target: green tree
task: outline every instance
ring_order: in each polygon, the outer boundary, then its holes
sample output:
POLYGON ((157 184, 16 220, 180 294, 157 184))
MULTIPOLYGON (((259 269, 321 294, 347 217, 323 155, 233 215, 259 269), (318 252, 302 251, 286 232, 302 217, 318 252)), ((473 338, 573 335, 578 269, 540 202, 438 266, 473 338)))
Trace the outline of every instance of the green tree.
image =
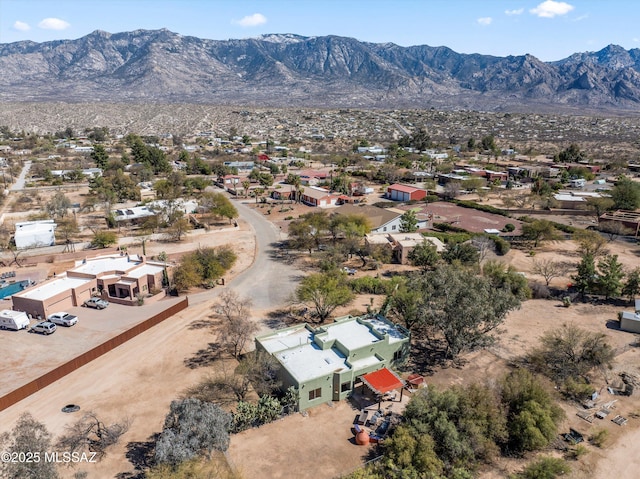
POLYGON ((535 376, 525 369, 516 369, 505 377, 501 384, 502 400, 507 409, 507 427, 509 434, 508 449, 515 452, 532 451, 546 447, 556 436, 558 426, 564 415, 563 410, 556 404, 551 395, 543 385, 535 376))
POLYGON ((167 463, 175 465, 198 456, 209 457, 213 450, 226 451, 229 445, 229 427, 231 423, 231 415, 214 404, 202 402, 193 398, 172 401, 169 412, 166 417, 163 429, 156 443, 155 452, 156 463, 167 463))
POLYGON ((106 248, 112 245, 117 243, 118 239, 115 232, 100 230, 102 231, 96 231, 92 240, 91 243, 92 246, 98 248, 106 248))
POLYGON ((67 196, 61 191, 57 191, 51 199, 45 206, 45 208, 49 216, 54 219, 57 218, 64 218, 67 214, 68 210, 71 206, 71 202, 67 196))
POLYGON ((530 223, 524 223, 522 226, 523 238, 534 242, 534 248, 544 241, 552 241, 559 240, 561 237, 558 231, 550 221, 546 220, 535 220, 530 223))
POLYGON ((330 219, 325 211, 319 211, 304 214, 297 220, 291 222, 289 226, 289 236, 291 240, 291 244, 298 249, 308 248, 311 253, 310 241, 318 249, 323 239, 330 233, 330 219))
POLYGON ((440 258, 435 245, 429 241, 425 239, 422 243, 418 244, 409 252, 408 257, 412 265, 421 268, 423 272, 427 271, 434 268, 438 262, 440 258))
POLYGON ((445 251, 442 254, 442 259, 450 264, 457 263, 468 266, 478 263, 479 257, 478 251, 471 243, 459 243, 451 242, 446 245, 445 251))
POLYGON ((103 145, 97 144, 93 146, 93 150, 90 155, 90 157, 96 164, 96 166, 104 171, 107 167, 107 166, 109 160, 109 156, 105 149, 103 145))
POLYGON ((627 277, 621 292, 623 296, 627 298, 629 302, 633 302, 634 298, 640 293, 640 268, 636 268, 628 273, 627 272, 627 277))
POLYGON ((418 230, 418 220, 416 214, 416 212, 412 210, 408 210, 401 216, 400 221, 400 232, 409 233, 414 232, 418 230))
POLYGON ((297 299, 302 302, 310 303, 314 307, 318 322, 322 322, 329 317, 336 308, 347 304, 353 300, 353 294, 343 274, 330 272, 332 273, 312 274, 303 278, 296 292, 297 299))
POLYGON ((468 271, 450 266, 442 266, 432 272, 413 279, 416 289, 420 290, 424 296, 420 313, 425 325, 441 335, 445 343, 445 357, 455 359, 463 352, 487 346, 495 341, 494 332, 503 322, 508 312, 521 306, 519 299, 508 290, 500 288, 496 289, 488 279, 470 274, 468 271))
POLYGON ((615 203, 613 199, 606 197, 592 197, 587 199, 587 208, 593 212, 595 217, 598 222, 600 217, 600 216, 608 210, 614 207, 615 203))
POLYGON ((614 187, 611 191, 611 199, 613 200, 615 208, 626 210, 634 210, 640 207, 640 183, 635 182, 627 177, 621 176, 617 181, 614 187))
POLYGON ((622 280, 625 274, 623 269, 623 265, 618 261, 618 255, 608 255, 598 263, 598 288, 602 294, 604 294, 607 300, 612 297, 618 297, 621 293, 623 285, 622 280))
POLYGON ((569 147, 566 148, 556 155, 556 160, 560 162, 577 162, 582 161, 587 159, 585 153, 581 151, 577 144, 572 143, 569 147))
POLYGON ((602 235, 595 231, 579 229, 573 233, 572 238, 578 245, 578 251, 582 256, 589 255, 595 258, 606 253, 606 245, 607 243, 605 239, 602 235))
POLYGON ((578 380, 584 380, 589 372, 595 368, 607 368, 611 366, 614 358, 614 351, 609 344, 605 335, 601 333, 591 332, 580 328, 573 324, 565 324, 560 328, 556 328, 543 334, 540 340, 540 346, 532 350, 527 356, 528 362, 533 366, 535 370, 547 376, 557 384, 562 385, 567 379, 578 380))
POLYGON ((29 412, 21 414, 12 430, 0 435, 0 450, 10 455, 31 453, 40 457, 39 461, 18 460, 14 461, 0 460, 0 477, 13 479, 31 478, 44 479, 55 479, 59 477, 54 462, 44 460, 45 453, 51 453, 52 441, 51 434, 44 425, 33 418, 29 412))
POLYGON ((576 290, 584 297, 587 293, 592 292, 595 284, 596 276, 596 270, 594 258, 591 254, 586 254, 582 256, 581 262, 578 265, 576 275, 572 276, 576 290))
POLYGON ((230 222, 239 216, 238 210, 236 208, 229 199, 229 198, 222 193, 218 193, 206 191, 202 196, 200 203, 205 210, 217 217, 223 218, 227 218, 230 222))

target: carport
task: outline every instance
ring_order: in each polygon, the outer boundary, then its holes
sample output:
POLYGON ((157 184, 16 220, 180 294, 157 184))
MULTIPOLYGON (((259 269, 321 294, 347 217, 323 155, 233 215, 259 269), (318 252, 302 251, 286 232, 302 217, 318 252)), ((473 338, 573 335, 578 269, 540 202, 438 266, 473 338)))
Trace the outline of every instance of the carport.
MULTIPOLYGON (((403 394, 404 382, 397 374, 387 368, 383 368, 377 371, 363 375, 361 378, 363 382, 363 388, 365 384, 376 396, 378 400, 378 410, 381 410, 381 403, 384 399, 385 395, 400 388, 400 401, 402 401, 403 394)), ((393 398, 388 399, 393 401, 393 398)))

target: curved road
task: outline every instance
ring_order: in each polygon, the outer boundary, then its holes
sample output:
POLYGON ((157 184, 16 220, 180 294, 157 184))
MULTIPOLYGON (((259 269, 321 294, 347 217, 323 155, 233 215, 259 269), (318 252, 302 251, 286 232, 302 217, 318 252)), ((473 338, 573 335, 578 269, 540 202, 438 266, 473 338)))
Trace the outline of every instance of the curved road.
MULTIPOLYGON (((264 218, 261 214, 241 203, 235 203, 241 217, 249 223, 254 230, 256 238, 256 254, 253 264, 247 269, 228 282, 225 288, 232 288, 241 296, 252 298, 254 309, 259 310, 271 309, 285 304, 291 297, 303 273, 293 266, 273 258, 272 254, 278 247, 274 245, 281 241, 283 236, 277 227, 264 218)), ((189 295, 190 304, 198 304, 216 298, 223 288, 217 288, 211 291, 189 295)))

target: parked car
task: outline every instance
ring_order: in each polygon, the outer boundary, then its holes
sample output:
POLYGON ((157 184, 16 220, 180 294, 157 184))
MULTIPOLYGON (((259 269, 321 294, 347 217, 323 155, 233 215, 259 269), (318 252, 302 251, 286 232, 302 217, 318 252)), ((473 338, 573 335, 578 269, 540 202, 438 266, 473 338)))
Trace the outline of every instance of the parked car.
POLYGON ((104 309, 109 306, 109 302, 100 298, 96 297, 94 297, 87 299, 83 304, 83 306, 98 309, 104 309))
POLYGON ((347 267, 343 267, 343 271, 349 275, 355 275, 356 271, 355 269, 347 267))
POLYGON ((29 330, 30 332, 41 333, 45 335, 49 335, 55 332, 57 328, 56 324, 49 321, 44 321, 36 324, 29 330))
POLYGON ((66 312, 60 312, 49 315, 47 318, 48 321, 54 323, 54 324, 68 327, 72 326, 76 324, 78 320, 77 316, 72 315, 66 312))

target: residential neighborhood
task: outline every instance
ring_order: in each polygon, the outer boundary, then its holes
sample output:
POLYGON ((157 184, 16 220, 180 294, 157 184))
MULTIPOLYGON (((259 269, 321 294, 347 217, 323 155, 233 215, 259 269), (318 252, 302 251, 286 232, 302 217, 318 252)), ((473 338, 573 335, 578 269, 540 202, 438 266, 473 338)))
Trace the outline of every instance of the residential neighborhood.
MULTIPOLYGON (((640 183, 631 163, 603 157, 564 141, 537 153, 488 132, 474 141, 438 142, 435 123, 416 128, 417 119, 400 112, 389 113, 405 130, 377 116, 391 131, 368 138, 369 127, 351 131, 318 127, 318 122, 346 115, 318 111, 307 116, 306 135, 293 137, 300 127, 287 119, 291 131, 275 139, 272 117, 257 110, 240 117, 253 119, 252 126, 229 133, 227 125, 181 135, 158 131, 149 133, 62 129, 53 135, 3 133, 2 258, 0 344, 16 364, 0 384, 0 423, 13 423, 23 409, 42 405, 56 419, 62 407, 90 408, 121 426, 125 414, 137 418, 106 451, 123 472, 131 468, 125 449, 165 431, 161 425, 172 401, 189 400, 228 418, 228 459, 249 477, 291 470, 287 462, 247 458, 247 449, 299 451, 299 442, 319 440, 335 459, 331 477, 344 476, 364 466, 362 445, 382 452, 406 426, 408 404, 439 400, 439 393, 471 398, 475 394, 501 395, 500 410, 513 408, 502 388, 511 381, 552 386, 548 398, 553 428, 543 433, 540 447, 518 445, 522 454, 552 448, 558 431, 573 429, 595 435, 597 425, 617 441, 622 427, 596 418, 614 400, 619 421, 632 427, 638 398, 629 393, 640 379, 635 352, 640 271, 637 267, 640 183), (555 369, 557 358, 545 345, 570 339, 603 348, 578 361, 569 377, 555 369), (432 127, 429 149, 415 146, 432 127), (151 378, 156 386, 144 388, 139 377, 151 378), (138 400, 146 403, 144 418, 135 406, 138 400), (584 414, 575 415, 575 404, 584 404, 584 414), (95 385, 95 373, 105 378, 95 385)), ((496 452, 519 442, 506 433, 491 440, 496 452)), ((365 125, 370 113, 350 111, 355 123, 365 125)), ((62 427, 63 419, 45 420, 48 427, 62 427)), ((628 148, 625 134, 611 142, 628 148)), ((94 470, 110 475, 106 460, 94 470)))

